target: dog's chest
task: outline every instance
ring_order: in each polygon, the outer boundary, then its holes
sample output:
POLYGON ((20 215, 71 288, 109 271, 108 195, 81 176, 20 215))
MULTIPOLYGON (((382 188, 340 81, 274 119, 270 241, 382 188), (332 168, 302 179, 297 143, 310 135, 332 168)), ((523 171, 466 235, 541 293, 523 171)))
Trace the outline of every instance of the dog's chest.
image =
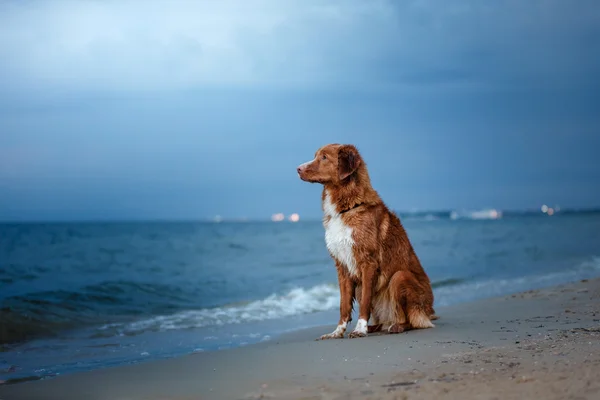
POLYGON ((354 242, 352 235, 352 228, 346 225, 337 211, 335 206, 331 202, 329 194, 326 194, 323 205, 325 215, 330 218, 326 218, 324 223, 325 231, 325 239, 326 245, 329 251, 335 259, 347 268, 350 274, 356 276, 357 274, 355 257, 353 252, 354 242))

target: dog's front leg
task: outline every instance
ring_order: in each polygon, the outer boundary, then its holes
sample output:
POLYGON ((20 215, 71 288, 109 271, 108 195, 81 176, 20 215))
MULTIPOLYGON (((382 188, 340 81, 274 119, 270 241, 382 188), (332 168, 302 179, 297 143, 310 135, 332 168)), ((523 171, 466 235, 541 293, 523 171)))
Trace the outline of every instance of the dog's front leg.
POLYGON ((375 274, 377 266, 371 259, 363 263, 361 278, 361 285, 362 289, 359 301, 359 317, 355 329, 349 334, 349 338, 365 337, 368 333, 368 323, 370 316, 372 304, 372 295, 374 284, 375 274))
POLYGON ((342 265, 336 262, 336 265, 338 273, 338 280, 340 292, 340 318, 337 327, 333 332, 324 335, 320 337, 321 340, 326 339, 343 338, 348 324, 351 320, 354 297, 354 292, 355 284, 350 278, 342 265))

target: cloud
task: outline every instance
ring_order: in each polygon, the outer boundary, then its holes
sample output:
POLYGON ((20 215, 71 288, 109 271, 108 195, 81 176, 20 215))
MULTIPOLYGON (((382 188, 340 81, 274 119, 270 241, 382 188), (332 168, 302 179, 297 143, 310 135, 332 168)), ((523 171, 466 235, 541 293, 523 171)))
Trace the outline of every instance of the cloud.
POLYGON ((600 45, 593 39, 600 29, 600 4, 592 0, 579 1, 576 8, 571 2, 552 0, 489 2, 458 0, 437 1, 427 0, 401 2, 378 0, 319 1, 315 0, 178 1, 98 0, 33 0, 2 2, 0 8, 0 86, 12 90, 102 91, 117 92, 175 90, 208 87, 290 87, 301 89, 329 86, 347 87, 472 85, 476 87, 527 81, 586 80, 599 64, 591 55, 600 45))
POLYGON ((321 7, 317 1, 198 1, 143 2, 126 0, 122 1, 40 1, 5 4, 2 11, 2 59, 9 60, 8 73, 36 84, 97 88, 109 86, 131 89, 187 88, 194 86, 275 84, 285 82, 296 85, 327 80, 336 55, 326 52, 331 44, 342 45, 344 31, 352 31, 363 17, 381 18, 385 13, 374 7, 367 8, 351 1, 346 11, 341 4, 321 7), (325 40, 319 40, 319 36, 331 36, 325 40))

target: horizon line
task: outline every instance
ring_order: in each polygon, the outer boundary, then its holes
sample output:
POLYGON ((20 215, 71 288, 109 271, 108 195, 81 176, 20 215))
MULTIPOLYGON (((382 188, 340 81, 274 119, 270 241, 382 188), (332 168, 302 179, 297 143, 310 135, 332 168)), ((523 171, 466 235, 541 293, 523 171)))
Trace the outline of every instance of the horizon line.
MULTIPOLYGON (((291 223, 320 221, 323 217, 319 216, 306 217, 295 222, 285 219, 281 221, 272 221, 271 216, 248 218, 250 217, 227 217, 219 216, 220 220, 215 220, 216 215, 211 217, 159 218, 151 218, 145 217, 135 218, 112 218, 72 219, 29 219, 25 218, 17 219, 5 219, 0 220, 0 224, 60 224, 93 223, 244 223, 261 222, 276 223, 283 222, 291 223)), ((473 211, 482 209, 463 209, 442 209, 409 211, 391 210, 400 216, 421 216, 447 214, 449 215, 454 211, 460 210, 473 211)), ((539 208, 515 209, 502 210, 495 208, 485 208, 485 210, 498 210, 502 212, 503 216, 530 215, 545 215, 539 208)), ((600 213, 600 206, 592 207, 562 208, 554 215, 567 214, 600 213)))

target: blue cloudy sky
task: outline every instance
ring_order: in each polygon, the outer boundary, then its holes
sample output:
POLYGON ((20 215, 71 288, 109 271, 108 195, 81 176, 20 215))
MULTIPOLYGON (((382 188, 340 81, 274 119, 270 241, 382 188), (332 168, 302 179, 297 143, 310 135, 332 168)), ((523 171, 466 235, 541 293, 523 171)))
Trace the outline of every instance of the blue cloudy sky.
POLYGON ((516 0, 326 1, 309 0, 167 1, 109 0, 7 0, 0 2, 0 220, 172 218, 237 217, 263 218, 279 211, 309 217, 320 216, 319 187, 299 181, 294 168, 311 157, 319 146, 331 142, 357 144, 369 166, 374 186, 390 206, 398 210, 495 207, 506 209, 539 207, 543 202, 569 207, 600 206, 600 1, 516 0))

